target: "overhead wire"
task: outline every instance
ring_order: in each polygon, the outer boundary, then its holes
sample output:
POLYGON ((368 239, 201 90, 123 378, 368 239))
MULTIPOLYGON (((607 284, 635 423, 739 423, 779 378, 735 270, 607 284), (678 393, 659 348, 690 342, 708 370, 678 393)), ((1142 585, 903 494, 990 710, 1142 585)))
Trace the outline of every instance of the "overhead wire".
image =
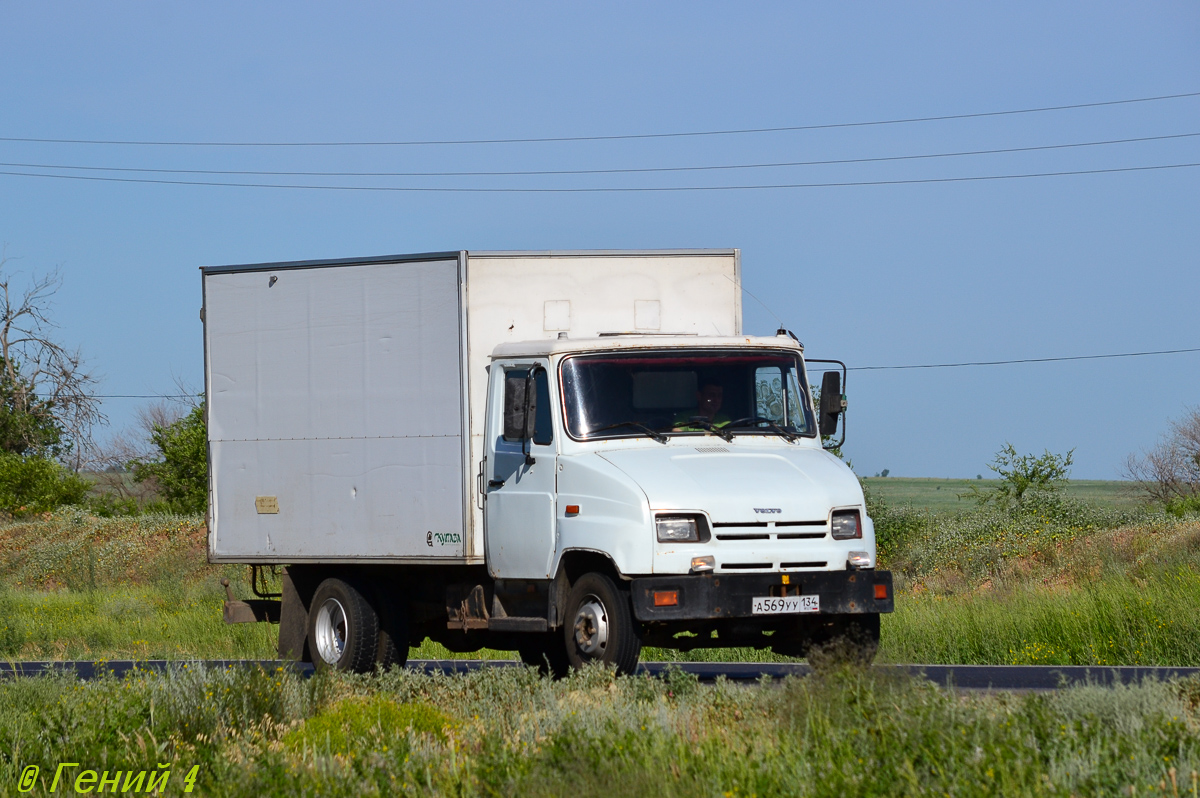
POLYGON ((659 167, 560 170, 446 171, 391 172, 231 170, 96 166, 69 164, 14 162, 0 162, 0 167, 134 173, 288 177, 447 177, 470 176, 555 176, 684 172, 775 168, 826 165, 840 165, 902 161, 1056 150, 1182 139, 1200 137, 1200 131, 1165 135, 1058 144, 908 155, 741 164, 659 167))
POLYGON ((1163 350, 1124 353, 1019 359, 990 361, 978 361, 950 363, 849 367, 848 370, 865 371, 949 368, 955 368, 975 366, 989 366, 1019 364, 1123 358, 1200 352, 1200 348, 1187 348, 1183 349, 1163 350))
POLYGON ((1188 168, 1200 166, 1198 162, 1099 169, 975 176, 884 180, 706 186, 557 187, 427 187, 403 186, 355 186, 172 180, 148 178, 132 178, 38 173, 0 170, 0 175, 53 179, 144 184, 308 190, 426 193, 509 193, 539 194, 544 193, 642 193, 646 192, 731 191, 869 186, 951 183, 1137 172, 1188 168))
POLYGON ((230 147, 315 147, 469 145, 599 141, 717 136, 834 129, 905 124, 1007 116, 1114 106, 1180 99, 1200 96, 1200 91, 1156 96, 996 111, 863 121, 768 127, 656 133, 514 138, 371 141, 243 142, 81 139, 2 136, 0 141, 27 143, 144 146, 230 147))
MULTIPOLYGON (((1017 359, 990 361, 980 361, 928 364, 868 366, 847 367, 848 371, 866 371, 953 368, 976 366, 990 366, 1037 363, 1139 357, 1200 352, 1200 347, 1191 348, 1124 353, 1017 359)), ((95 394, 91 398, 102 399, 196 399, 190 395, 172 395, 154 394, 144 395, 122 394, 117 395, 95 394)), ((812 369, 819 371, 828 369, 812 369)))

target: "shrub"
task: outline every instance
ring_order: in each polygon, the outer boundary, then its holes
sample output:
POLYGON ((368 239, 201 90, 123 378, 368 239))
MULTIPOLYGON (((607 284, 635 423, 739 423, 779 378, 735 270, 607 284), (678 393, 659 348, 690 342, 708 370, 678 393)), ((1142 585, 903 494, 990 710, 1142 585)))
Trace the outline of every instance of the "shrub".
POLYGON ((152 480, 165 500, 167 511, 188 514, 205 512, 207 505, 208 478, 207 469, 207 440, 204 405, 200 404, 185 416, 168 425, 154 425, 150 440, 158 450, 159 459, 152 461, 134 460, 131 464, 136 482, 152 480))
POLYGON ((890 561, 920 535, 930 521, 930 514, 907 505, 897 507, 889 504, 882 499, 864 490, 867 503, 867 511, 874 524, 876 545, 878 557, 884 562, 890 561))
POLYGON ((1025 500, 1027 495, 1038 493, 1053 493, 1058 491, 1066 481, 1073 461, 1073 449, 1061 456, 1046 450, 1042 456, 1020 455, 1011 443, 1006 443, 987 467, 999 475, 1000 480, 993 490, 982 490, 976 485, 970 486, 970 491, 961 497, 972 497, 981 504, 995 503, 1006 506, 1020 506, 1025 500))
POLYGON ((402 704, 380 695, 370 698, 353 698, 339 701, 329 709, 310 718, 301 726, 287 733, 283 739, 284 746, 293 751, 305 750, 344 755, 361 751, 372 743, 382 738, 392 743, 391 748, 402 746, 408 730, 429 734, 441 741, 446 741, 446 729, 454 724, 447 716, 426 703, 402 704))
POLYGON ((61 465, 49 459, 38 456, 23 456, 9 452, 0 451, 0 511, 19 516, 47 512, 63 505, 80 503, 90 488, 90 484, 61 465))
POLYGON ((1200 513, 1200 494, 1190 496, 1182 497, 1168 501, 1166 505, 1167 512, 1177 517, 1182 517, 1188 513, 1200 513))

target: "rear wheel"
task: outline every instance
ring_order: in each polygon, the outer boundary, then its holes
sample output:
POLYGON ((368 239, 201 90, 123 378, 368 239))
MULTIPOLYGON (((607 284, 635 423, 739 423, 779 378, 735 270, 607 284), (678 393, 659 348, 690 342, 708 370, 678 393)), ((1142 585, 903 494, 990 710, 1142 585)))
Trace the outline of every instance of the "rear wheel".
POLYGON ((639 631, 633 617, 628 592, 622 590, 606 575, 592 572, 584 575, 573 585, 568 597, 563 634, 568 664, 577 670, 592 661, 615 665, 619 673, 630 674, 636 670, 641 647, 639 631))
POLYGON ((379 635, 376 645, 376 665, 386 670, 391 667, 403 667, 408 664, 408 602, 401 596, 392 595, 388 593, 378 593, 376 605, 379 611, 379 635))
POLYGON ((403 607, 391 605, 381 623, 377 641, 375 661, 384 670, 394 667, 402 667, 406 665, 409 653, 409 633, 406 614, 403 607))
POLYGON ((363 673, 372 671, 375 663, 379 632, 378 617, 373 607, 353 585, 340 579, 332 578, 323 581, 314 593, 310 606, 308 625, 308 641, 314 664, 318 670, 336 670, 363 673))

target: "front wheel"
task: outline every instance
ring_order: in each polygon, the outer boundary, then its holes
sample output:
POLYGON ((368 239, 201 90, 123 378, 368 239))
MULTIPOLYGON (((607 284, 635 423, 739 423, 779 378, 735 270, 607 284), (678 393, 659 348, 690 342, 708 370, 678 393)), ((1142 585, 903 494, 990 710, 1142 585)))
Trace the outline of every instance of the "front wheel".
POLYGON ((319 670, 336 670, 360 673, 370 672, 374 667, 378 642, 379 622, 376 612, 358 589, 342 579, 331 578, 323 581, 316 590, 310 605, 308 624, 308 640, 315 667, 319 670))
POLYGON ((587 573, 574 583, 568 597, 563 632, 568 664, 578 670, 591 661, 614 665, 619 673, 632 674, 637 667, 641 646, 639 630, 633 616, 628 592, 620 589, 608 576, 598 573, 587 573))
POLYGON ((565 676, 570 666, 562 635, 557 632, 524 635, 517 648, 521 660, 524 664, 537 668, 541 674, 561 678, 565 676))

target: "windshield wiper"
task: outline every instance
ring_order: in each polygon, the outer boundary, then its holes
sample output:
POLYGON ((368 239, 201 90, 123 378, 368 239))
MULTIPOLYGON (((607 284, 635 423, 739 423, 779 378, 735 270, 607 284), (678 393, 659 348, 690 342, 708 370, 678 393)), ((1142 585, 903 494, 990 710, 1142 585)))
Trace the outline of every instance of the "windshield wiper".
POLYGON ((800 437, 796 434, 788 431, 769 419, 755 416, 736 420, 724 425, 725 429, 762 424, 766 424, 768 428, 785 438, 789 442, 793 442, 800 437))
POLYGON ((721 438, 727 442, 733 442, 733 435, 724 429, 728 426, 724 424, 718 427, 702 416, 696 416, 691 418, 685 423, 678 426, 697 426, 721 438))
POLYGON ((642 432, 656 441, 662 444, 666 444, 669 440, 667 436, 661 432, 639 422, 633 421, 622 421, 589 431, 586 437, 591 437, 592 434, 621 427, 630 427, 642 432))

